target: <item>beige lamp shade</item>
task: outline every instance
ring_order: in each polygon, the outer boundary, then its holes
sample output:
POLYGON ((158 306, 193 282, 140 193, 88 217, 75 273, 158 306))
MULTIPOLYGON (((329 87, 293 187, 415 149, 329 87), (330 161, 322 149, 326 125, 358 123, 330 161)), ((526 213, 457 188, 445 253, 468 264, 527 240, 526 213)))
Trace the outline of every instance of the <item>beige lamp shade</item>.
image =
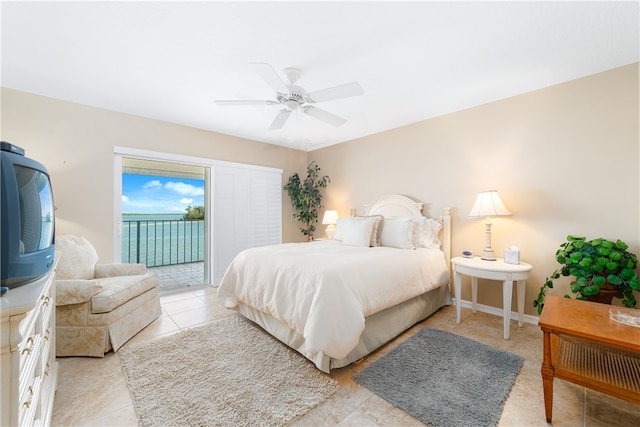
POLYGON ((337 222, 338 216, 338 212, 335 210, 326 210, 323 217, 322 224, 325 225, 333 224, 334 226, 337 222))
POLYGON ((507 216, 512 214, 506 207, 500 198, 496 190, 491 190, 489 191, 484 191, 479 193, 469 214, 469 217, 484 217, 507 216))
POLYGON ((506 207, 500 198, 496 190, 491 190, 489 191, 484 191, 479 193, 473 206, 469 214, 469 217, 484 217, 488 219, 485 222, 485 247, 481 259, 489 261, 494 261, 497 259, 491 245, 491 225, 490 218, 497 216, 507 216, 512 214, 506 207))

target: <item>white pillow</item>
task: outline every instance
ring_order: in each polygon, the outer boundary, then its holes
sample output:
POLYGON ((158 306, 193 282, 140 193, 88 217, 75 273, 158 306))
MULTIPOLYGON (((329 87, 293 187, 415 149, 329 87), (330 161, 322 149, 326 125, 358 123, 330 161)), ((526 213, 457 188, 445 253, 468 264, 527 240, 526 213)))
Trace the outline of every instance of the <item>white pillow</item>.
POLYGON ((433 219, 421 216, 412 217, 415 223, 413 242, 416 248, 426 248, 439 249, 441 245, 438 235, 442 226, 440 222, 433 219))
POLYGON ((342 242, 346 245, 368 247, 370 246, 373 231, 378 218, 370 217, 364 218, 350 218, 350 221, 345 221, 340 224, 344 227, 343 234, 343 238, 342 242))
POLYGON ((336 231, 334 235, 333 239, 343 241, 344 239, 344 233, 350 226, 349 224, 355 220, 360 219, 376 219, 374 226, 371 236, 370 245, 371 247, 380 246, 380 233, 382 226, 384 218, 382 215, 373 215, 371 216, 362 216, 350 217, 338 218, 336 226, 336 231))
POLYGON ((414 249, 413 235, 415 224, 413 217, 393 217, 389 218, 385 218, 381 232, 381 246, 392 247, 402 249, 414 249))
POLYGON ((344 237, 344 230, 348 227, 347 222, 351 221, 351 217, 346 217, 342 218, 338 218, 336 222, 336 230, 333 239, 342 241, 344 237))

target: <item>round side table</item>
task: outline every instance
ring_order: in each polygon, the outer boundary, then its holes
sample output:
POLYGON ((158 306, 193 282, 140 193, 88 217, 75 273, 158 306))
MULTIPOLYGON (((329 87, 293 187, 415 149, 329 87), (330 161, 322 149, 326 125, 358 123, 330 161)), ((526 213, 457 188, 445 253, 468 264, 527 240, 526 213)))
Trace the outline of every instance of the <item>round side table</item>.
POLYGON ((471 276, 472 292, 472 305, 473 313, 476 313, 478 278, 503 281, 503 308, 504 330, 504 339, 509 339, 509 327, 513 285, 514 280, 517 284, 518 324, 522 328, 524 316, 525 288, 526 282, 532 269, 531 265, 526 263, 508 264, 501 258, 494 261, 483 260, 479 257, 470 258, 454 257, 451 261, 453 266, 454 276, 454 286, 456 310, 456 322, 460 324, 461 275, 471 276))

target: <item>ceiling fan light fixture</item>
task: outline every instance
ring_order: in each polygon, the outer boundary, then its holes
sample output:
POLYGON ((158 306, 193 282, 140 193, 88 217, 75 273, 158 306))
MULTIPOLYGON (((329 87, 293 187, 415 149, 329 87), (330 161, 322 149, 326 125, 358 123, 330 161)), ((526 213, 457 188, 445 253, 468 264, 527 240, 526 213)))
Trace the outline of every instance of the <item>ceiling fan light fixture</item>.
POLYGON ((276 93, 276 100, 213 100, 218 105, 272 105, 279 104, 283 106, 276 116, 269 129, 280 130, 292 112, 300 110, 305 114, 334 126, 340 126, 345 123, 346 119, 306 104, 340 99, 365 94, 362 88, 357 81, 308 93, 301 87, 294 84, 302 77, 302 72, 296 68, 284 68, 282 78, 269 63, 250 63, 263 79, 276 93))
POLYGON ((302 71, 296 68, 293 68, 289 67, 291 68, 286 68, 283 70, 283 74, 285 78, 289 83, 289 84, 293 85, 300 79, 302 75, 302 71))
POLYGON ((292 111, 296 110, 299 105, 297 101, 291 99, 286 101, 285 100, 284 104, 288 109, 292 111))

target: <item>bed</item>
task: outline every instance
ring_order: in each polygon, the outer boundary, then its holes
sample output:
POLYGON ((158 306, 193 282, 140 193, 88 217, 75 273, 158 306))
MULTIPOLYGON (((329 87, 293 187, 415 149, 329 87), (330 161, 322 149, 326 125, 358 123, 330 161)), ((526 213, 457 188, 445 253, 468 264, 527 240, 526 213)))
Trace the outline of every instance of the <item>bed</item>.
POLYGON ((449 271, 451 231, 449 208, 445 209, 442 216, 436 220, 422 216, 422 204, 402 195, 384 195, 365 206, 365 216, 340 218, 334 239, 300 243, 291 243, 247 249, 239 254, 229 266, 218 288, 218 296, 224 306, 237 311, 310 360, 324 373, 342 367, 360 359, 394 338, 416 323, 426 318, 445 305, 451 304, 449 271))

